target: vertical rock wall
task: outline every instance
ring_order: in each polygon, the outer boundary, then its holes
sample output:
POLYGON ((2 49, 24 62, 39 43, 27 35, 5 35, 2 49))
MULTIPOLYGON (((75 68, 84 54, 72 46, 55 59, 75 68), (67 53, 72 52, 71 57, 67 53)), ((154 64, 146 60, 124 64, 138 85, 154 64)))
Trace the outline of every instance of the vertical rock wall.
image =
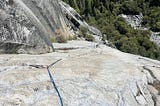
POLYGON ((52 42, 49 40, 53 37, 58 36, 62 36, 65 38, 67 38, 69 34, 68 33, 66 25, 64 21, 64 18, 57 0, 0 0, 0 53, 33 53, 31 54, 45 53, 50 52, 52 49, 52 42))

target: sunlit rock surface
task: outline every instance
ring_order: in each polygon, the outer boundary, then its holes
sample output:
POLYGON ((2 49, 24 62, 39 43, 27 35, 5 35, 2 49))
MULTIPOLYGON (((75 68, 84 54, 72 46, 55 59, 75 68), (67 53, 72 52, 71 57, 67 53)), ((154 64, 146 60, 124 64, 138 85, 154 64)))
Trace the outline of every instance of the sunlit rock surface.
POLYGON ((65 49, 57 50, 56 52, 42 55, 0 55, 0 106, 13 106, 17 105, 22 106, 26 106, 30 105, 35 106, 59 106, 59 101, 57 95, 51 83, 46 69, 38 69, 27 66, 33 64, 40 64, 47 65, 61 58, 63 60, 54 65, 51 70, 54 76, 55 81, 62 96, 63 101, 65 106, 155 106, 159 106, 160 94, 160 62, 155 60, 148 59, 140 56, 124 53, 106 46, 101 45, 97 48, 97 44, 89 42, 81 41, 71 41, 63 45, 64 44, 54 44, 55 48, 75 48, 73 49, 65 49))

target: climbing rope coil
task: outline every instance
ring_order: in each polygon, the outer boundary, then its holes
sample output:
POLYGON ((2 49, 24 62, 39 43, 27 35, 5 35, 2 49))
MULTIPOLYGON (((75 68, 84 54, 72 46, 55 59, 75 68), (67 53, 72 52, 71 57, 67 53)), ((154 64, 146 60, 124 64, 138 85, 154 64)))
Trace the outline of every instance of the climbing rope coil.
POLYGON ((50 70, 50 67, 57 63, 58 62, 62 60, 63 59, 60 59, 56 61, 49 65, 29 65, 29 66, 37 68, 43 68, 41 69, 46 68, 47 68, 48 74, 50 78, 50 82, 51 81, 56 92, 58 96, 60 102, 60 106, 63 106, 63 101, 60 93, 57 87, 52 74, 50 70))

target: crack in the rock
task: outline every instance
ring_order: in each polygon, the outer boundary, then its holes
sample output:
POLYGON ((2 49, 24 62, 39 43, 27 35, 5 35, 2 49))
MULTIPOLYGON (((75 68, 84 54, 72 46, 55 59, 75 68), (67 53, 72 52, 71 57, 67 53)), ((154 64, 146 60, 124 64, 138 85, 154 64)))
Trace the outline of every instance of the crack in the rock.
POLYGON ((137 95, 134 94, 132 90, 131 89, 132 93, 132 94, 136 102, 140 105, 142 104, 137 100, 138 95, 139 97, 141 94, 147 103, 147 100, 144 93, 143 93, 142 89, 138 83, 136 82, 135 81, 137 89, 136 94, 137 95))
POLYGON ((126 103, 123 96, 123 92, 120 91, 117 95, 118 95, 118 100, 119 98, 117 106, 125 105, 126 103))
POLYGON ((148 89, 149 92, 152 98, 151 98, 154 104, 154 106, 157 106, 157 99, 155 95, 156 94, 154 94, 148 89))
POLYGON ((157 99, 154 94, 151 93, 152 99, 154 103, 154 106, 157 106, 157 99))
POLYGON ((152 84, 148 84, 154 87, 158 92, 158 95, 160 95, 160 81, 159 80, 155 80, 152 84))
POLYGON ((160 96, 160 82, 154 74, 151 69, 150 69, 145 66, 143 66, 143 70, 144 69, 149 72, 152 77, 153 79, 154 77, 154 82, 153 83, 149 83, 149 85, 153 86, 157 91, 158 89, 158 93, 160 96))
MULTIPOLYGON (((143 69, 149 72, 149 73, 154 80, 153 79, 153 83, 148 83, 148 85, 150 85, 155 88, 158 92, 158 95, 160 95, 160 82, 156 76, 154 74, 151 69, 147 68, 147 66, 143 66, 143 69)), ((154 94, 149 90, 150 93, 153 101, 154 102, 154 106, 157 106, 157 98, 155 94, 154 94)), ((160 67, 155 67, 158 68, 160 67)), ((154 67, 154 66, 153 65, 153 67, 154 67)))
POLYGON ((153 70, 151 70, 145 66, 143 66, 143 69, 149 72, 153 79, 154 78, 156 81, 157 79, 153 72, 151 71, 153 70))
POLYGON ((136 97, 137 95, 138 97, 138 94, 143 96, 146 101, 147 101, 144 93, 140 85, 136 82, 137 89, 138 89, 136 97))

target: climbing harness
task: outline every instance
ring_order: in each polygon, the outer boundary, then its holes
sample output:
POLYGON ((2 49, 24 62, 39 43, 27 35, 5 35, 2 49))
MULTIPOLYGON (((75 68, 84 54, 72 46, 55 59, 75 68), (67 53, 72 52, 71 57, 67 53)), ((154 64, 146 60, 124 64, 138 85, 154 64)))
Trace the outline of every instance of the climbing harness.
POLYGON ((34 67, 40 69, 42 69, 47 68, 48 74, 52 83, 55 90, 56 91, 59 98, 60 104, 60 106, 63 106, 63 101, 59 91, 57 87, 53 78, 53 76, 51 72, 50 71, 50 67, 57 63, 58 62, 62 60, 63 59, 60 59, 56 61, 49 65, 30 65, 28 66, 34 67))

